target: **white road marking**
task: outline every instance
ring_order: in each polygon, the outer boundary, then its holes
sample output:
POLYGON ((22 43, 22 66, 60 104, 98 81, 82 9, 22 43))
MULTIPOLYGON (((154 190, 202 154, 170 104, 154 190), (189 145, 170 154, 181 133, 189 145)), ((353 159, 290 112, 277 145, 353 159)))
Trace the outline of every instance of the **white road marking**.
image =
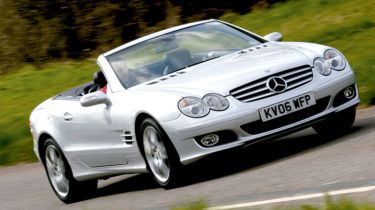
POLYGON ((236 204, 221 206, 207 208, 206 210, 222 210, 240 208, 249 207, 268 204, 292 201, 307 199, 315 198, 324 197, 327 195, 332 195, 330 196, 337 195, 354 193, 365 192, 375 190, 375 185, 371 186, 364 187, 339 190, 322 193, 318 193, 302 195, 293 196, 289 197, 285 197, 267 200, 251 202, 236 204))

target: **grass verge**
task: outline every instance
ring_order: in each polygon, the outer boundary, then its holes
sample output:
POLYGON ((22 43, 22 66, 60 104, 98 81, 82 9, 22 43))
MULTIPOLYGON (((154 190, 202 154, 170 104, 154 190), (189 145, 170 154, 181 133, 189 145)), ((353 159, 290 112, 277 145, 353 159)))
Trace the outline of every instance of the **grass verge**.
MULTIPOLYGON (((364 1, 360 0, 303 0, 291 0, 284 3, 278 3, 267 9, 256 9, 252 12, 244 15, 232 14, 223 15, 220 19, 233 23, 263 35, 275 31, 279 31, 283 33, 286 40, 315 42, 332 46, 339 49, 345 54, 356 74, 363 107, 375 103, 375 39, 373 39, 375 32, 375 14, 372 10, 375 0, 364 1)), ((84 82, 91 80, 92 74, 98 68, 93 60, 89 61, 61 62, 45 65, 41 70, 29 65, 13 72, 0 76, 0 165, 8 165, 23 162, 31 162, 36 160, 32 150, 32 143, 28 125, 28 118, 31 111, 37 104, 54 95, 84 82)))
POLYGON ((30 65, 24 67, 15 72, 9 73, 0 77, 0 102, 1 106, 0 119, 0 165, 9 165, 21 162, 31 162, 37 160, 32 150, 32 140, 29 128, 29 116, 33 108, 43 101, 61 92, 77 85, 92 80, 92 75, 97 69, 95 61, 84 61, 82 62, 62 62, 55 64, 48 64, 41 69, 37 69, 30 65))
MULTIPOLYGON (((284 207, 277 206, 271 209, 278 210, 375 210, 375 204, 368 202, 354 202, 354 201, 347 198, 342 198, 337 200, 333 200, 330 196, 326 197, 325 202, 323 205, 318 205, 304 204, 297 206, 282 206, 284 207)), ((208 207, 207 203, 202 200, 189 204, 187 204, 176 207, 171 208, 171 210, 204 210, 208 208, 208 207)), ((263 209, 262 207, 258 206, 257 207, 241 208, 242 210, 245 209, 255 209, 259 210, 263 209)), ((269 209, 271 208, 267 208, 265 209, 269 209)))

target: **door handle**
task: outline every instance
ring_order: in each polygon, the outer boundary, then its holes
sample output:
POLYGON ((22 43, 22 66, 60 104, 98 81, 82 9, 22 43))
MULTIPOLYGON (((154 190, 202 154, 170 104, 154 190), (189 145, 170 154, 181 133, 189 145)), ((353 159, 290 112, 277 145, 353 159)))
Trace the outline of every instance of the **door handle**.
POLYGON ((67 121, 71 121, 73 118, 72 114, 68 112, 65 112, 64 115, 64 120, 67 121))

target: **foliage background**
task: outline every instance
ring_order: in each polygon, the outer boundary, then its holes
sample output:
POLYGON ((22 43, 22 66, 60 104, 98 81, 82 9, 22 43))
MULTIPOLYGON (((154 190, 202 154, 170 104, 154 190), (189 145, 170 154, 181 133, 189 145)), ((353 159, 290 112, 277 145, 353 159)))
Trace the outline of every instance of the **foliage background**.
MULTIPOLYGON (((66 59, 80 59, 96 55, 102 52, 143 35, 164 28, 199 19, 216 18, 229 11, 243 13, 249 12, 251 7, 259 1, 253 0, 188 0, 94 0, 20 0, 16 1, 6 0, 0 2, 0 24, 0 55, 0 73, 7 71, 12 67, 25 62, 39 66, 46 61, 66 59)), ((264 4, 272 3, 276 0, 262 0, 264 4)))
POLYGON ((130 0, 32 0, 2 0, 0 5, 0 93, 0 166, 36 160, 32 150, 32 141, 28 125, 28 117, 33 108, 42 101, 67 89, 90 80, 97 69, 95 58, 101 53, 135 38, 156 31, 183 23, 201 19, 218 18, 241 26, 262 35, 275 31, 283 32, 286 41, 309 41, 332 46, 342 51, 349 61, 356 74, 362 103, 361 107, 375 104, 375 11, 375 0, 291 0, 287 1, 267 0, 130 0))

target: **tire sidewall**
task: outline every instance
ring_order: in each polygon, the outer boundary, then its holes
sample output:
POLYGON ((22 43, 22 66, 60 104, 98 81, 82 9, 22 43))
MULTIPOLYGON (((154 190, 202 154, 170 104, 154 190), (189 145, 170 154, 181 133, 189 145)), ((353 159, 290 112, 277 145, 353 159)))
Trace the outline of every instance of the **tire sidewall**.
POLYGON ((150 118, 146 118, 148 119, 143 120, 139 130, 139 135, 141 139, 140 143, 142 155, 146 163, 148 169, 160 186, 165 187, 175 185, 175 181, 177 177, 177 174, 180 168, 179 158, 175 149, 173 145, 167 135, 158 123, 154 120, 150 118), (155 176, 150 167, 146 157, 145 154, 143 142, 143 135, 144 131, 148 126, 152 126, 156 131, 158 136, 165 146, 168 157, 170 168, 170 173, 168 178, 166 182, 162 182, 155 176))
POLYGON ((44 144, 43 157, 43 163, 46 173, 48 180, 54 192, 59 199, 64 202, 69 203, 71 202, 72 198, 72 188, 75 181, 75 180, 73 177, 71 169, 62 151, 58 145, 54 140, 50 138, 51 139, 47 139, 44 144), (50 178, 46 164, 46 159, 45 154, 46 156, 46 150, 49 145, 53 145, 56 149, 59 154, 63 160, 65 169, 65 176, 69 181, 69 187, 68 194, 64 197, 60 196, 59 194, 54 187, 50 179, 50 178))

